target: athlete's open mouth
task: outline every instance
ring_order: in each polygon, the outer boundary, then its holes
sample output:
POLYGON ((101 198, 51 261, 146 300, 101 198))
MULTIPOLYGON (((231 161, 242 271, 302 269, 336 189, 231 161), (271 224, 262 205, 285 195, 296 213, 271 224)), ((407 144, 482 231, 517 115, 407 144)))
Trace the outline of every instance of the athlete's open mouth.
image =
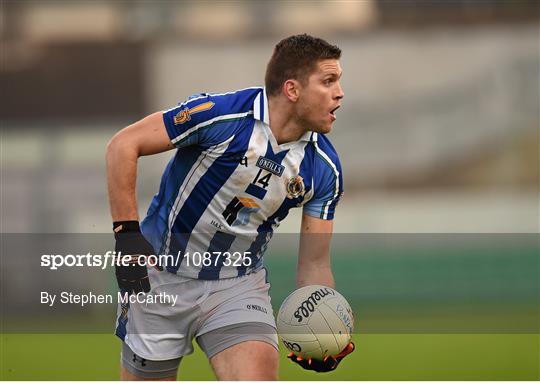
POLYGON ((335 119, 335 113, 337 110, 338 108, 339 110, 340 106, 339 104, 338 106, 330 111, 330 113, 335 119))

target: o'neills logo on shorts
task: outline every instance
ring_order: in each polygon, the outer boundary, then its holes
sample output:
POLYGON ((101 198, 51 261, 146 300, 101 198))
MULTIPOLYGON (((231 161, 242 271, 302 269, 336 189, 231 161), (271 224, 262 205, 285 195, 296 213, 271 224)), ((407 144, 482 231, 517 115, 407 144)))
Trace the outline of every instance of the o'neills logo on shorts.
POLYGON ((266 314, 267 314, 267 309, 259 305, 251 304, 249 304, 245 307, 250 310, 254 310, 262 312, 266 314))
POLYGON ((297 318, 299 324, 303 319, 307 319, 314 311, 318 304, 321 299, 328 295, 335 295, 334 290, 327 288, 321 288, 321 289, 314 291, 307 299, 303 301, 294 313, 294 317, 297 318))

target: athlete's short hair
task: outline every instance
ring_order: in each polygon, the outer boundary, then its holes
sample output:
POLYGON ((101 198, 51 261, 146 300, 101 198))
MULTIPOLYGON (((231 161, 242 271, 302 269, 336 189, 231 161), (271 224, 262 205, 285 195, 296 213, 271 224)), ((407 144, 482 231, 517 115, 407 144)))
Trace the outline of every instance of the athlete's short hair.
POLYGON ((330 44, 325 40, 304 34, 290 36, 282 40, 276 45, 271 58, 267 65, 265 80, 266 91, 268 95, 274 96, 278 94, 284 82, 289 79, 295 79, 304 83, 315 68, 318 61, 326 59, 339 59, 341 55, 341 49, 335 45, 330 44))

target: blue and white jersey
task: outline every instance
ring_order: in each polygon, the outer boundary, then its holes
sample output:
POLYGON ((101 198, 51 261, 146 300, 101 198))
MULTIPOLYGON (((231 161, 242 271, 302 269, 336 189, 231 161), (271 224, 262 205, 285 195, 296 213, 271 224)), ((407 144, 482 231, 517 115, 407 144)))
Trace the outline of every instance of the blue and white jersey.
POLYGON ((336 206, 343 192, 341 165, 336 152, 326 137, 313 132, 307 132, 299 140, 278 145, 269 125, 268 102, 264 88, 256 87, 223 94, 200 94, 192 96, 182 104, 163 113, 163 117, 169 137, 178 150, 167 166, 162 178, 159 191, 155 196, 141 225, 144 234, 154 247, 157 254, 169 256, 166 267, 168 271, 190 278, 207 279, 231 278, 247 274, 262 267, 262 258, 274 230, 287 215, 291 208, 302 207, 305 214, 327 220, 333 219, 336 206), (232 261, 226 255, 234 255, 232 261), (172 256, 175 260, 173 265, 170 261, 172 256), (203 263, 205 251, 207 260, 203 263))

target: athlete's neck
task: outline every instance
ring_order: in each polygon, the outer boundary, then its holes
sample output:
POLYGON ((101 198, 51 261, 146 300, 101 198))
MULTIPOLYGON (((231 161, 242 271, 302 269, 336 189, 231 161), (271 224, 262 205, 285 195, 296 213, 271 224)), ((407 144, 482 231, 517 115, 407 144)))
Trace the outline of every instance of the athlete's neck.
POLYGON ((293 107, 288 100, 284 100, 280 97, 268 97, 268 103, 270 128, 278 144, 281 144, 299 140, 305 132, 305 129, 300 125, 295 117, 293 107))

